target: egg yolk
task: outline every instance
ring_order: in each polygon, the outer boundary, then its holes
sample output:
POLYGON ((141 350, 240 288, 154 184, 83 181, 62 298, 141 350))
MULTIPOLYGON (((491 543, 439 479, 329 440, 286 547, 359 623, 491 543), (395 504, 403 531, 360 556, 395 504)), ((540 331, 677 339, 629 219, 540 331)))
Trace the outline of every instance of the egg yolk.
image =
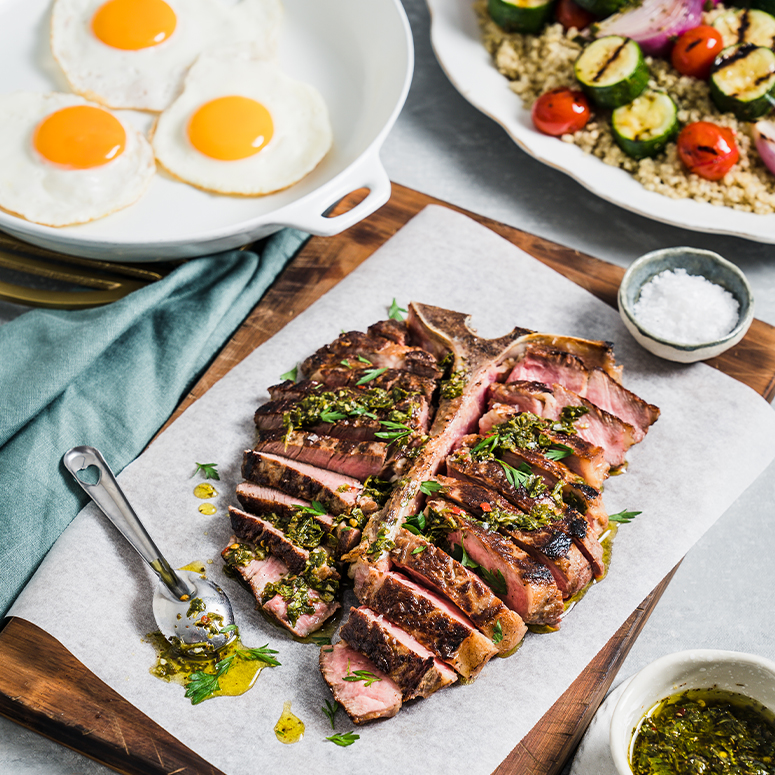
POLYGON ((71 169, 87 169, 105 164, 119 156, 124 151, 126 140, 126 133, 121 123, 110 113, 102 109, 86 105, 76 105, 59 110, 46 117, 36 128, 33 138, 33 146, 47 160, 71 169))
POLYGON ((157 45, 168 39, 173 33, 176 27, 176 16, 171 7, 163 0, 109 0, 98 8, 92 19, 92 29, 97 38, 107 45, 121 50, 139 50, 157 45))
POLYGON ((189 122, 187 131, 190 142, 199 152, 213 159, 228 161, 243 159, 256 154, 271 140, 273 133, 273 123, 271 115, 265 106, 255 100, 240 96, 228 96, 213 100, 204 104, 194 112, 189 122))

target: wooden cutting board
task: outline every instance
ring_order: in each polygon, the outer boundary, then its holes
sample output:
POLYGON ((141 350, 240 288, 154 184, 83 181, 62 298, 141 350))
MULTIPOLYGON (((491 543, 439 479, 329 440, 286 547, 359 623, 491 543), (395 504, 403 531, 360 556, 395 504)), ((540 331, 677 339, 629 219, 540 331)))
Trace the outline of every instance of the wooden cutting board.
MULTIPOLYGON (((40 733, 124 773, 135 775, 223 775, 99 680, 53 638, 21 618, 7 619, 0 635, 0 713, 40 733)), ((346 232, 333 238, 312 238, 279 277, 174 414, 169 423, 233 367, 347 275, 428 204, 449 205, 405 187, 394 185, 392 199, 382 209, 346 232)), ((668 583, 672 572, 648 597, 524 739, 518 742, 493 775, 553 775, 559 772, 575 748, 630 649, 668 583)), ((494 221, 466 213, 614 307, 623 269, 494 221)), ((769 401, 775 392, 775 328, 756 319, 741 344, 708 363, 752 387, 769 401)), ((335 212, 348 209, 363 195, 357 191, 341 203, 335 212)))

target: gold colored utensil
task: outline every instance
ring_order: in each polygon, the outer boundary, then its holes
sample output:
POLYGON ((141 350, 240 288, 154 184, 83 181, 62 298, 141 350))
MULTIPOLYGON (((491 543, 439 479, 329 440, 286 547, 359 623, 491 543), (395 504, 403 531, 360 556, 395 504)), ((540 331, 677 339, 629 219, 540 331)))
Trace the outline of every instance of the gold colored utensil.
POLYGON ((103 305, 113 302, 146 285, 161 279, 183 261, 154 263, 151 271, 146 265, 108 262, 66 255, 28 244, 0 232, 0 267, 24 274, 42 277, 94 290, 49 290, 7 282, 0 280, 0 298, 28 306, 67 309, 81 309, 103 305))

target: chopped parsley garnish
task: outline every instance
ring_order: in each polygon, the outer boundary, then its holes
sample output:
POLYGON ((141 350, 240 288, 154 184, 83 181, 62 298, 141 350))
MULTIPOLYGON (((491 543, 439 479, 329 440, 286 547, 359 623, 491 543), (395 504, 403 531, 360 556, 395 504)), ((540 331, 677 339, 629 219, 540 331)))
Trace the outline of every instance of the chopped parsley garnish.
POLYGON ((361 737, 352 731, 347 733, 338 733, 324 739, 326 739, 342 747, 346 747, 352 744, 361 737))
POLYGON ((507 584, 502 572, 498 570, 494 573, 483 566, 479 566, 481 574, 484 580, 492 589, 497 594, 505 595, 507 591, 507 584))
POLYGON ((296 382, 298 374, 298 365, 292 369, 285 373, 279 376, 281 380, 290 380, 296 382))
POLYGON ((442 485, 436 481, 430 480, 426 480, 421 483, 420 488, 421 492, 427 495, 431 495, 437 492, 442 489, 442 485))
POLYGON ((377 368, 366 370, 361 378, 356 382, 356 386, 360 386, 372 381, 375 379, 388 369, 384 367, 382 368, 377 368))
POLYGON ((311 501, 309 506, 297 506, 296 509, 297 513, 305 513, 322 516, 326 515, 327 513, 325 509, 320 502, 314 500, 311 501))
POLYGON ((520 464, 519 468, 515 468, 501 459, 495 458, 495 461, 501 465, 504 470, 507 479, 512 486, 516 489, 527 486, 530 477, 533 476, 532 471, 526 463, 520 464))
POLYGON ((407 313, 407 309, 399 307, 395 298, 393 298, 392 302, 389 308, 388 313, 389 318, 399 321, 403 321, 405 319, 401 313, 407 313))
POLYGON ((389 420, 380 420, 380 424, 388 430, 376 432, 374 435, 379 438, 384 439, 388 439, 392 442, 397 441, 404 438, 414 431, 412 428, 403 423, 394 422, 389 420))
POLYGON ((503 634, 502 627, 500 620, 497 620, 493 632, 492 642, 496 645, 502 642, 503 638, 503 634))
POLYGON ((326 699, 325 705, 320 708, 328 718, 330 722, 332 730, 336 729, 335 728, 334 723, 334 718, 336 713, 339 708, 339 704, 336 701, 332 702, 326 699))
POLYGON ((340 420, 346 419, 347 415, 341 412, 333 410, 323 410, 319 416, 321 421, 325 423, 334 423, 340 420))
POLYGON ((218 464, 216 463, 201 463, 195 462, 196 468, 192 476, 196 475, 197 473, 201 473, 205 479, 209 479, 220 480, 220 477, 216 469, 218 464))
POLYGON ((407 517, 403 525, 404 528, 415 535, 419 535, 424 532, 426 524, 426 518, 424 512, 417 513, 418 514, 407 517))
POLYGON ((631 522, 634 518, 642 513, 641 511, 630 511, 624 510, 609 516, 609 521, 612 522, 623 523, 627 523, 631 522))

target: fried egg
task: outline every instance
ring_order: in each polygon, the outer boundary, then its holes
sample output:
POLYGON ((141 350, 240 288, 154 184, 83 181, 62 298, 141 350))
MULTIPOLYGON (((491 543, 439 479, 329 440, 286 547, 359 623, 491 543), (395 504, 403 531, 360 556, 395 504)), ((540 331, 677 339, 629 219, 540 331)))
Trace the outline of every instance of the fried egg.
POLYGON ((110 107, 162 111, 179 94, 186 71, 200 53, 211 46, 233 45, 249 41, 267 58, 274 56, 282 11, 280 0, 246 0, 230 5, 221 0, 56 0, 52 11, 51 30, 51 49, 74 92, 110 107))
POLYGON ((147 139, 124 120, 102 107, 70 94, 21 92, 0 97, 0 208, 31 221, 50 226, 62 226, 90 221, 132 204, 144 193, 155 173, 153 153, 147 139))
POLYGON ((332 131, 325 101, 316 89, 284 74, 276 63, 255 58, 248 49, 209 51, 201 56, 187 74, 183 92, 159 117, 153 134, 152 143, 157 161, 174 176, 194 186, 217 193, 247 195, 263 195, 283 189, 297 182, 315 168, 332 146, 332 131))

